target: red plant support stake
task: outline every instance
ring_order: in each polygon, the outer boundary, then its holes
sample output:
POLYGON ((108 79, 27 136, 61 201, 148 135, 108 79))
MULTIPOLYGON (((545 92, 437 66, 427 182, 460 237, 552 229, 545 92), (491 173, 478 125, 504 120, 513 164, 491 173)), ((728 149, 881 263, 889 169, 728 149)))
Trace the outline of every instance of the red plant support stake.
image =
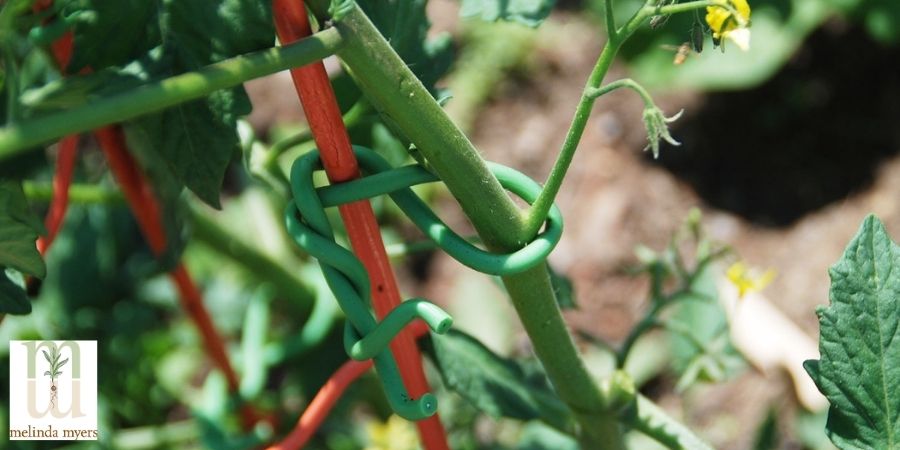
MULTIPOLYGON (((53 180, 53 194, 48 212, 45 218, 45 226, 48 234, 39 238, 37 242, 37 248, 41 255, 45 255, 58 233, 63 221, 69 202, 69 188, 71 184, 77 153, 79 139, 78 135, 69 135, 60 140, 57 158, 57 165, 53 180)), ((73 32, 67 31, 51 44, 51 51, 61 73, 65 73, 65 68, 70 62, 74 43, 73 32)), ((52 0, 38 0, 32 7, 35 12, 40 12, 52 6, 52 0)))
MULTIPOLYGON (((161 256, 166 248, 166 238, 159 204, 149 184, 141 173, 135 160, 128 152, 123 132, 117 124, 95 130, 95 135, 115 177, 123 192, 130 206, 143 235, 155 256, 161 256)), ((239 389, 239 380, 231 364, 222 340, 215 329, 212 319, 203 304, 202 294, 180 261, 168 274, 178 289, 180 302, 199 330, 207 353, 214 363, 225 376, 229 392, 236 393, 239 389)), ((258 416, 248 403, 241 407, 242 422, 248 428, 257 422, 258 416)))
POLYGON ((59 149, 57 157, 57 165, 52 184, 53 188, 53 196, 45 220, 45 226, 48 234, 39 238, 37 242, 37 249, 44 256, 60 230, 69 203, 69 188, 71 184, 77 152, 78 135, 71 135, 63 138, 59 143, 59 149))
MULTIPOLYGON (((111 125, 95 130, 95 135, 111 169, 129 204, 141 231, 155 256, 160 257, 166 249, 166 239, 160 206, 150 185, 141 172, 136 162, 129 152, 121 126, 111 125)), ((168 274, 178 289, 181 303, 199 330, 206 350, 213 362, 225 375, 229 392, 236 393, 239 389, 238 377, 231 364, 221 338, 216 331, 210 316, 203 303, 202 294, 181 262, 168 274)), ((42 251, 40 240, 38 244, 42 254, 51 243, 68 203, 68 187, 70 183, 78 136, 67 136, 61 141, 58 172, 54 180, 54 201, 47 219, 48 225, 53 219, 56 227, 46 226, 50 232, 42 251), (57 185, 66 187, 61 190, 57 185)), ((73 33, 68 31, 51 45, 51 51, 61 72, 65 75, 65 69, 71 59, 74 45, 73 33)), ((242 421, 247 429, 257 422, 258 414, 248 403, 241 406, 242 421)), ((42 0, 34 5, 36 10, 48 8, 53 0, 42 0)), ((81 72, 91 72, 88 67, 81 72)))
MULTIPOLYGON (((299 68, 292 69, 291 74, 330 181, 334 183, 345 181, 358 177, 359 169, 329 80, 322 63, 318 62, 299 68)), ((379 320, 401 303, 399 292, 370 203, 366 200, 343 205, 339 209, 350 239, 351 245, 370 275, 374 310, 379 320)), ((421 356, 409 330, 404 330, 391 342, 391 349, 396 359, 401 376, 410 395, 415 399, 429 391, 421 361, 421 356)), ((277 34, 282 45, 297 41, 312 34, 303 2, 296 0, 273 0, 273 12, 277 34)), ((416 422, 422 444, 428 450, 439 450, 448 449, 445 432, 437 414, 429 418, 416 422)))
MULTIPOLYGON (((299 450, 305 446, 347 388, 351 384, 373 366, 372 360, 360 361, 348 360, 322 386, 301 416, 292 432, 280 442, 269 447, 265 450, 299 450)), ((413 322, 408 326, 415 339, 427 334, 429 330, 426 324, 422 322, 413 322)))
POLYGON ((292 432, 280 442, 267 448, 267 450, 297 450, 305 446, 349 385, 371 368, 373 364, 372 360, 361 361, 349 360, 342 365, 326 382, 317 393, 304 412, 292 432))

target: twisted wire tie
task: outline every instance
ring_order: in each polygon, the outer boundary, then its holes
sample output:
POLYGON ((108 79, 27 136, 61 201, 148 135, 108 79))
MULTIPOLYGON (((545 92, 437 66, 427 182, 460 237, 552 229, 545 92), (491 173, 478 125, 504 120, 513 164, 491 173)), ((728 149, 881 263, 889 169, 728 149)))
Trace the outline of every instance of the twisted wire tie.
MULTIPOLYGON (((390 342, 405 326, 417 318, 422 319, 435 333, 444 334, 452 324, 452 318, 439 307, 423 299, 408 300, 393 310, 380 322, 376 322, 368 308, 371 287, 366 269, 353 253, 337 244, 325 208, 387 194, 421 231, 439 247, 459 262, 479 272, 501 276, 523 272, 543 262, 559 241, 562 234, 562 215, 555 205, 549 210, 545 228, 533 241, 516 251, 504 254, 490 253, 471 244, 448 227, 409 187, 441 180, 418 164, 394 168, 383 158, 372 150, 358 146, 353 146, 359 165, 368 176, 344 183, 318 188, 313 185, 313 172, 323 169, 317 149, 296 159, 291 170, 291 187, 294 200, 287 205, 285 216, 287 229, 296 243, 319 261, 325 279, 347 318, 344 331, 345 352, 354 360, 372 359, 385 389, 389 403, 397 414, 409 420, 420 420, 433 415, 437 409, 437 399, 428 392, 418 399, 411 399, 402 383, 396 363, 389 349, 390 342)), ((514 169, 495 163, 487 164, 503 187, 529 203, 533 203, 542 189, 537 183, 514 169)))

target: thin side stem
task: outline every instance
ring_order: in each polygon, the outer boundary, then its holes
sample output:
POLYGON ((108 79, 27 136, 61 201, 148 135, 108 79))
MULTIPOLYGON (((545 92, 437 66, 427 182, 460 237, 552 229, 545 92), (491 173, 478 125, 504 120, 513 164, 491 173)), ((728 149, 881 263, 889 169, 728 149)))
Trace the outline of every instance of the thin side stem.
POLYGON ((605 19, 607 35, 609 40, 615 40, 617 36, 617 30, 615 22, 615 18, 613 12, 613 0, 605 0, 605 19))
POLYGON ((636 399, 637 413, 631 425, 651 438, 673 450, 712 450, 711 446, 678 421, 674 419, 652 401, 639 393, 636 399))
MULTIPOLYGON (((122 192, 96 185, 86 184, 70 184, 68 194, 69 202, 80 204, 106 204, 121 203, 124 199, 122 192)), ((24 193, 30 202, 36 202, 40 203, 49 202, 53 199, 55 193, 53 184, 47 183, 41 183, 25 180, 22 185, 24 193)))
POLYGON ((665 5, 653 6, 645 6, 644 9, 648 10, 651 15, 668 15, 692 11, 710 6, 719 6, 727 9, 734 14, 736 11, 727 1, 717 0, 698 0, 688 2, 665 5))
POLYGON ((530 209, 526 221, 526 235, 533 236, 538 232, 546 219, 548 213, 554 202, 563 182, 585 129, 596 97, 591 95, 591 90, 599 87, 610 67, 621 45, 620 40, 628 37, 619 32, 619 37, 607 41, 588 80, 586 88, 576 109, 573 120, 567 133, 560 152, 541 193, 530 209))
POLYGON ((719 5, 720 1, 704 0, 665 6, 654 6, 646 4, 641 8, 620 28, 613 33, 608 33, 609 37, 588 80, 559 154, 540 195, 527 214, 525 231, 527 236, 534 236, 540 229, 559 191, 585 129, 600 86, 621 46, 641 25, 645 20, 654 15, 669 14, 694 10, 712 5, 719 5))
POLYGON ((342 44, 341 36, 335 29, 328 29, 293 44, 239 56, 206 66, 200 69, 147 84, 131 90, 37 118, 10 124, 0 129, 0 162, 62 136, 83 132, 109 124, 128 120, 191 100, 203 97, 219 89, 229 88, 249 80, 320 60, 334 53, 342 44))
POLYGON ((602 87, 596 89, 588 88, 585 91, 585 95, 592 97, 595 99, 612 91, 621 88, 629 88, 636 92, 641 97, 646 107, 653 107, 654 105, 651 95, 640 85, 631 79, 626 78, 609 83, 602 87))

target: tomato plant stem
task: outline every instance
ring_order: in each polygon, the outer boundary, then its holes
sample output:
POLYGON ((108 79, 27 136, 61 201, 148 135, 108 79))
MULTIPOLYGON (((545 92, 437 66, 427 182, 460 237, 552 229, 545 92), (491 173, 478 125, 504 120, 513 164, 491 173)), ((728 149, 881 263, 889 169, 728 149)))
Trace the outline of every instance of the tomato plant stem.
POLYGON ((134 89, 92 101, 72 108, 35 118, 12 123, 0 129, 0 162, 44 143, 63 136, 91 130, 108 124, 121 122, 191 100, 200 98, 220 89, 229 88, 249 80, 319 60, 334 53, 342 44, 340 35, 334 30, 325 30, 293 44, 252 53, 220 61, 197 70, 146 84, 134 89))
MULTIPOLYGON (((376 109, 393 120, 423 154, 459 202, 487 246, 491 249, 505 251, 517 249, 527 242, 522 215, 492 174, 474 146, 448 116, 360 9, 354 6, 335 26, 346 44, 337 52, 376 109)), ((502 278, 507 290, 537 353, 561 399, 572 409, 580 423, 586 448, 605 449, 623 448, 616 416, 605 411, 602 395, 580 358, 560 313, 546 267, 542 265, 522 273, 502 278)), ((318 14, 326 15, 329 1, 315 0, 312 5, 318 14)))

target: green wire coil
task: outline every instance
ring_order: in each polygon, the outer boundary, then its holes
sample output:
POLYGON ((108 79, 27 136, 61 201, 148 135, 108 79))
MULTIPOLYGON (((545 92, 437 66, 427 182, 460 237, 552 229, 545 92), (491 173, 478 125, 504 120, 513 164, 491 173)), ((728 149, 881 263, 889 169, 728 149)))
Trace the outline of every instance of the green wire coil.
MULTIPOLYGON (((322 168, 318 151, 312 151, 298 158, 291 168, 291 185, 293 200, 286 208, 285 217, 287 230, 296 243, 319 261, 325 279, 347 318, 344 333, 345 350, 353 360, 373 359, 393 411, 409 420, 420 420, 435 414, 438 400, 429 392, 417 399, 411 399, 403 385, 395 359, 389 350, 390 341, 411 321, 420 318, 436 333, 443 334, 451 327, 452 319, 445 311, 423 299, 413 299, 403 302, 380 322, 376 321, 369 309, 371 295, 369 277, 363 265, 354 254, 335 242, 334 233, 325 212, 326 208, 387 194, 423 233, 450 256, 473 269, 490 275, 507 275, 521 272, 543 263, 562 236, 562 216, 555 204, 551 209, 544 229, 534 240, 515 252, 503 254, 491 253, 474 246, 449 228, 409 187, 441 180, 418 164, 394 168, 378 154, 364 147, 354 146, 354 152, 366 177, 340 184, 317 188, 313 185, 313 173, 322 168)), ((489 163, 490 169, 505 188, 531 204, 542 189, 537 183, 518 171, 498 164, 489 163)))

